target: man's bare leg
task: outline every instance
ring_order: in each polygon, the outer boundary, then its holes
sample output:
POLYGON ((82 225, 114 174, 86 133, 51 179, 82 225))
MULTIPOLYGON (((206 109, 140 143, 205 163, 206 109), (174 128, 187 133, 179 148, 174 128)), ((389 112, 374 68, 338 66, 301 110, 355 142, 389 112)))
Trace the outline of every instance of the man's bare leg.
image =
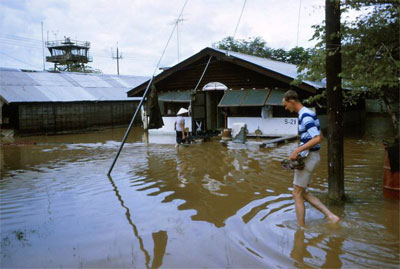
POLYGON ((338 223, 340 220, 340 218, 331 212, 319 199, 304 191, 303 194, 304 199, 321 212, 328 218, 329 223, 338 223))
POLYGON ((293 185, 294 188, 292 193, 295 203, 296 214, 298 223, 298 225, 302 227, 305 226, 305 208, 303 194, 305 193, 305 189, 302 187, 295 185, 293 185))

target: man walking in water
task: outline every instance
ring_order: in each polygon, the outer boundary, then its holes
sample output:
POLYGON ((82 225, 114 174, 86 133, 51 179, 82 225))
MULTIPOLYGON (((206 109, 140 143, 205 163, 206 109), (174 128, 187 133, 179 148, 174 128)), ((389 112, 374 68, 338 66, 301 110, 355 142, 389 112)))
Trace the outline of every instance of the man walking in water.
POLYGON ((294 150, 290 157, 291 160, 295 160, 300 157, 304 158, 305 167, 301 170, 296 169, 294 175, 293 188, 293 195, 295 203, 296 213, 298 224, 300 226, 305 226, 305 210, 304 199, 324 214, 328 219, 330 223, 336 223, 340 221, 339 217, 334 214, 317 198, 307 193, 306 188, 309 186, 314 170, 320 162, 320 156, 319 152, 322 135, 321 136, 319 121, 315 113, 307 107, 303 106, 299 99, 297 92, 290 90, 285 93, 282 101, 285 108, 287 110, 298 113, 298 121, 300 140, 299 146, 294 150))

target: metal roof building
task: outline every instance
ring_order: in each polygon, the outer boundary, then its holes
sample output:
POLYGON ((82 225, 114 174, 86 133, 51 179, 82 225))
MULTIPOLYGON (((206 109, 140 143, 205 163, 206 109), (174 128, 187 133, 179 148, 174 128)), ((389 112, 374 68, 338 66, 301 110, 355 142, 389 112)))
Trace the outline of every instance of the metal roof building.
MULTIPOLYGON (((290 83, 298 77, 297 66, 293 64, 286 63, 256 56, 208 47, 183 61, 156 76, 153 81, 157 85, 161 85, 163 91, 178 91, 187 90, 194 87, 197 83, 210 57, 211 59, 209 66, 199 87, 200 88, 204 87, 206 83, 217 82, 222 83, 228 87, 233 89, 242 88, 246 89, 251 88, 263 88, 266 86, 277 86, 286 88, 291 86, 290 83), (166 83, 171 84, 172 89, 163 87, 166 83), (174 83, 169 82, 174 78, 174 83)), ((326 88, 326 84, 324 80, 322 81, 302 81, 302 83, 294 87, 300 90, 313 94, 319 90, 326 88)), ((131 89, 128 93, 129 96, 139 96, 144 90, 147 84, 146 81, 141 84, 131 89)))
POLYGON ((139 85, 148 79, 148 77, 138 76, 111 75, 64 72, 30 71, 25 71, 17 69, 0 68, 0 98, 4 103, 23 102, 65 102, 88 101, 117 101, 138 100, 141 98, 128 98, 126 92, 134 87, 139 85))
POLYGON ((128 124, 138 102, 142 98, 128 98, 126 92, 147 80, 149 77, 133 76, 62 72, 33 71, 5 68, 0 68, 0 127, 14 129, 21 133, 58 133, 103 127, 124 125, 128 124))
MULTIPOLYGON (((263 106, 272 106, 270 111, 274 117, 281 117, 288 116, 282 105, 282 99, 284 92, 291 88, 295 89, 299 94, 300 98, 306 98, 315 94, 326 87, 325 82, 303 81, 297 85, 290 84, 298 77, 297 66, 295 65, 246 54, 207 47, 179 63, 171 67, 154 77, 153 83, 158 90, 161 111, 163 116, 175 116, 180 107, 186 107, 191 106, 192 128, 196 127, 198 122, 208 130, 218 130, 227 127, 227 117, 259 117, 262 113, 263 106)), ((137 97, 141 96, 148 82, 144 82, 128 92, 128 96, 137 97)))
MULTIPOLYGON (((299 74, 297 70, 297 66, 293 64, 278 61, 269 59, 241 53, 237 52, 229 52, 224 50, 218 49, 213 49, 221 52, 236 58, 261 67, 266 69, 283 75, 289 78, 296 79, 299 74)), ((321 81, 311 81, 305 80, 304 83, 317 89, 326 88, 325 80, 321 81)))

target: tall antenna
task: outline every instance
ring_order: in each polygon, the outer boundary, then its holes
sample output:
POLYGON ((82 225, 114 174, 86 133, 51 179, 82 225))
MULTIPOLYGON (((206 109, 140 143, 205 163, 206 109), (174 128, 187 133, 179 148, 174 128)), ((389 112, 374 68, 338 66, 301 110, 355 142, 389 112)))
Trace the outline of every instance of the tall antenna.
POLYGON ((54 35, 54 40, 57 40, 57 36, 59 31, 57 30, 52 30, 52 34, 54 35))
POLYGON ((117 41, 116 57, 115 58, 112 54, 112 59, 116 59, 117 61, 117 73, 119 76, 119 59, 120 59, 124 58, 122 56, 122 54, 119 54, 118 43, 117 41))
POLYGON ((177 40, 177 54, 178 64, 180 61, 180 55, 179 38, 179 23, 183 22, 184 21, 186 20, 182 18, 184 17, 181 17, 177 19, 172 22, 171 24, 175 24, 176 28, 177 40))

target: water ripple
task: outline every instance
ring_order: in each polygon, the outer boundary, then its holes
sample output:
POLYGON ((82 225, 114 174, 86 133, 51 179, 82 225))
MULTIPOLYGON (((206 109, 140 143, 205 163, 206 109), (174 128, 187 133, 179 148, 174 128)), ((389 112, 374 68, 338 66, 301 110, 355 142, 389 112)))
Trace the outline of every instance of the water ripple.
MULTIPOLYGON (((393 267, 399 266, 399 205, 382 199, 383 149, 378 141, 368 141, 350 138, 345 140, 345 185, 348 201, 343 205, 327 205, 343 219, 338 226, 328 225, 322 214, 306 203, 306 226, 303 230, 297 227, 295 208, 291 193, 293 172, 281 169, 280 161, 287 158, 297 144, 291 143, 276 147, 261 149, 251 146, 224 147, 217 140, 198 145, 179 147, 166 143, 144 143, 136 138, 127 142, 110 177, 105 175, 119 147, 119 142, 109 138, 89 140, 79 136, 71 143, 44 141, 36 146, 2 149, 5 161, 0 182, 0 213, 3 265, 7 267, 25 267, 24 260, 29 260, 31 267, 120 267, 150 267, 152 260, 163 260, 162 267, 192 266, 211 267, 393 267), (182 253, 196 253, 196 255, 182 255, 182 253)), ((326 165, 320 165, 316 170, 310 192, 325 202, 328 188, 326 165)), ((324 141, 321 150, 321 164, 327 162, 327 146, 324 141)))

